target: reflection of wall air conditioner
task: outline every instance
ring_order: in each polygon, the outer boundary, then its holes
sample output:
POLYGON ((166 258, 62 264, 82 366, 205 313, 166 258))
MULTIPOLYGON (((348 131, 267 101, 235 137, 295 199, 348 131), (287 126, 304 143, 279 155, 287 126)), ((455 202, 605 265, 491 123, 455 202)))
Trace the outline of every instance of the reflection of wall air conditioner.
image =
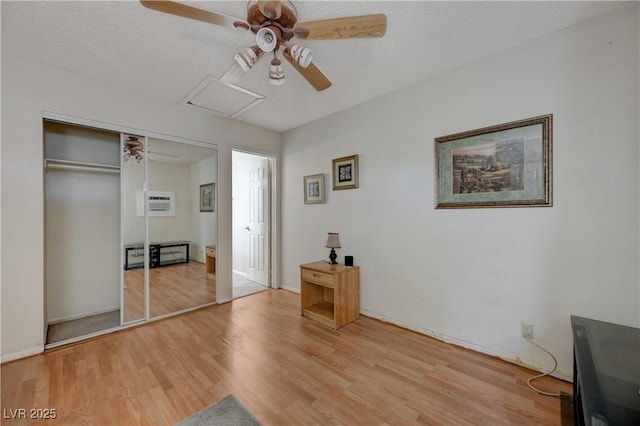
MULTIPOLYGON (((175 192, 161 191, 147 191, 147 206, 148 216, 152 217, 155 216, 175 216, 175 192)), ((145 210, 144 190, 137 190, 137 216, 144 216, 145 210)))

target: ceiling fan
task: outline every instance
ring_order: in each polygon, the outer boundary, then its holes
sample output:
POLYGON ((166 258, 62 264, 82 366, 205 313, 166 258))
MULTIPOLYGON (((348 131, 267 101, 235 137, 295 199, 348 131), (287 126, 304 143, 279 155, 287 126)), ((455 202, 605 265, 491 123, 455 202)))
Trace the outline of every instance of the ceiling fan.
POLYGON ((249 71, 265 53, 273 52, 274 56, 270 63, 269 82, 274 85, 284 84, 284 74, 278 52, 319 92, 330 87, 332 83, 312 62, 312 53, 310 49, 290 40, 294 38, 306 40, 319 39, 369 38, 385 36, 387 22, 385 14, 378 14, 299 22, 297 18, 297 12, 292 2, 284 0, 267 1, 249 0, 247 6, 247 19, 243 20, 208 11, 173 1, 141 0, 143 6, 158 11, 208 23, 250 31, 255 34, 256 44, 236 54, 233 58, 244 71, 249 71))

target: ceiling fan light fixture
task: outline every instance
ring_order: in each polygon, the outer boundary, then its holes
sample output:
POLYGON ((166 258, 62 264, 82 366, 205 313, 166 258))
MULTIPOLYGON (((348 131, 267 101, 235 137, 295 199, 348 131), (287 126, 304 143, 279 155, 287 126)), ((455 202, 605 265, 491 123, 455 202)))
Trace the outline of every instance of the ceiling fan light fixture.
POLYGON ((298 44, 294 44, 289 50, 292 57, 301 67, 306 68, 311 64, 313 55, 312 50, 303 46, 298 44))
MULTIPOLYGON (((290 0, 247 0, 247 20, 245 21, 170 0, 156 1, 140 0, 143 6, 160 12, 216 25, 250 30, 255 36, 257 45, 236 54, 234 58, 238 65, 233 64, 220 80, 226 83, 237 80, 241 68, 245 72, 252 69, 263 53, 280 51, 297 72, 319 92, 331 88, 331 81, 312 63, 312 50, 296 44, 289 45, 290 41, 294 36, 300 39, 317 40, 367 38, 384 37, 387 27, 386 15, 380 14, 313 20, 299 21, 296 9, 290 0)), ((284 84, 284 73, 278 60, 270 69, 270 84, 279 85, 284 84)))
POLYGON ((275 28, 277 31, 277 27, 276 27, 264 27, 257 31, 256 36, 256 41, 260 49, 265 52, 271 52, 277 47, 279 39, 278 35, 274 29, 275 28))
POLYGON ((281 65, 281 61, 275 57, 271 62, 270 66, 269 79, 271 85, 277 85, 275 86, 283 85, 285 81, 285 76, 284 71, 281 65))
POLYGON ((234 55, 234 60, 239 64, 242 69, 246 72, 253 68, 253 67, 261 55, 262 53, 258 47, 259 46, 254 46, 247 48, 234 55))

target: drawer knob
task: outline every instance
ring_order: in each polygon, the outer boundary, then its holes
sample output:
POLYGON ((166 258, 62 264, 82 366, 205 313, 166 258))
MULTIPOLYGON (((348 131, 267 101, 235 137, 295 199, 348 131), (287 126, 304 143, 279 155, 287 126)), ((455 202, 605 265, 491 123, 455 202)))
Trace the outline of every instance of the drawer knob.
POLYGON ((314 272, 313 276, 318 278, 322 277, 318 274, 315 274, 314 272))

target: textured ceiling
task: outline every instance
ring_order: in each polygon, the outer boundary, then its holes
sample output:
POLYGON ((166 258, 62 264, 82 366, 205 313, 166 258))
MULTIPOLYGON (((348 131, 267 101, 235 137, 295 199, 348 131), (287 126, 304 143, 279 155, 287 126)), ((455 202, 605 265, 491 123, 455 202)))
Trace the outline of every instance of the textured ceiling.
MULTIPOLYGON (((264 101, 240 115, 236 119, 278 131, 286 131, 416 82, 459 65, 473 61, 619 7, 628 2, 532 2, 516 1, 512 2, 342 1, 299 1, 295 3, 300 21, 357 15, 385 13, 388 20, 387 34, 384 38, 341 40, 311 40, 303 43, 313 50, 313 63, 332 81, 333 87, 318 93, 284 60, 286 82, 284 86, 271 86, 268 82, 269 60, 262 59, 253 70, 240 76, 236 84, 266 97, 264 101)), ((138 1, 20 2, 2 1, 2 51, 16 54, 179 103, 207 76, 219 78, 234 64, 233 54, 255 43, 251 33, 169 15, 145 8, 138 1)), ((244 19, 246 15, 246 1, 201 1, 185 3, 204 9, 244 19)))

